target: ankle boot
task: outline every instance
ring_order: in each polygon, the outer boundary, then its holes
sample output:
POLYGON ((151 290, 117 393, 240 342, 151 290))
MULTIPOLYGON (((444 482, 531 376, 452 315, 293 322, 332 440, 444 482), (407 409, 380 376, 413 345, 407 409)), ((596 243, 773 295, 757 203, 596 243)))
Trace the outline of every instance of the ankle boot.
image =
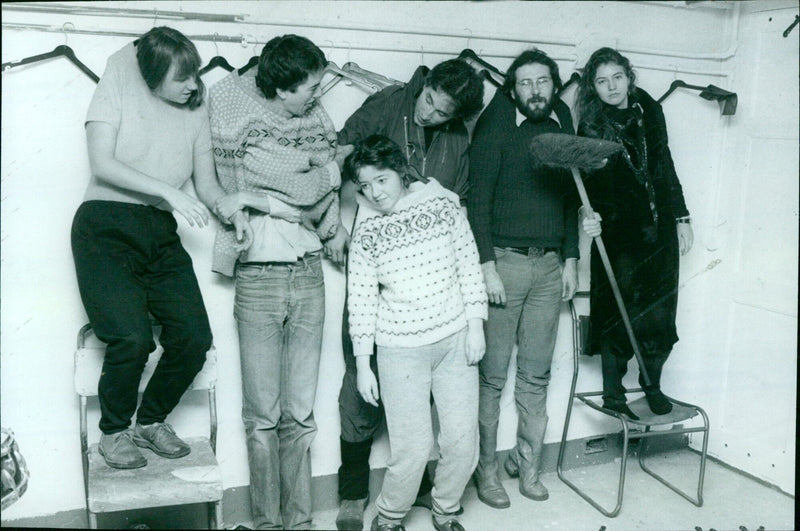
POLYGON ((663 366, 670 352, 649 355, 643 358, 645 368, 647 371, 650 382, 649 386, 645 385, 642 375, 639 376, 639 382, 644 391, 649 407, 654 414, 663 415, 671 412, 673 406, 660 390, 660 382, 663 366))
POLYGON ((632 412, 628 407, 626 403, 626 390, 622 383, 622 379, 627 372, 628 364, 628 360, 616 355, 610 348, 603 348, 601 356, 603 383, 603 407, 626 415, 633 420, 638 420, 639 417, 632 412))
POLYGON ((535 501, 543 501, 548 499, 549 495, 548 491, 540 480, 541 463, 545 432, 548 420, 546 413, 542 412, 542 414, 524 417, 520 417, 518 432, 516 452, 519 474, 519 490, 522 495, 535 501))
POLYGON ((477 489, 478 496, 481 501, 491 507, 500 509, 510 507, 510 500, 507 493, 501 483, 498 474, 498 467, 496 456, 497 422, 487 424, 479 423, 480 447, 479 461, 474 474, 474 479, 477 489))

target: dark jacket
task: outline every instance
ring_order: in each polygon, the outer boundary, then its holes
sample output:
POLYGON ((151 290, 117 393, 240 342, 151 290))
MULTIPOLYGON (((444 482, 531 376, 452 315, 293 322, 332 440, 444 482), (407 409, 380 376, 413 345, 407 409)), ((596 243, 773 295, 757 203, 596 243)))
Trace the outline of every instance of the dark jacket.
POLYGON ((443 186, 457 194, 463 205, 466 201, 468 188, 468 157, 469 139, 467 130, 462 120, 458 119, 451 120, 435 128, 428 151, 424 149, 424 129, 414 123, 413 118, 416 100, 423 88, 428 70, 426 66, 420 66, 405 86, 390 86, 368 97, 359 109, 355 111, 338 134, 339 145, 352 144, 374 134, 384 135, 394 141, 405 151, 408 145, 409 164, 426 177, 433 177, 443 186))
POLYGON ((570 112, 565 103, 556 97, 553 108, 561 125, 550 117, 535 123, 527 119, 518 127, 516 123, 516 106, 509 96, 498 90, 477 122, 470 151, 470 191, 468 213, 482 263, 495 260, 494 247, 559 247, 564 258, 578 258, 577 212, 578 200, 574 184, 568 171, 535 166, 530 154, 530 142, 535 136, 545 133, 574 133, 570 112))

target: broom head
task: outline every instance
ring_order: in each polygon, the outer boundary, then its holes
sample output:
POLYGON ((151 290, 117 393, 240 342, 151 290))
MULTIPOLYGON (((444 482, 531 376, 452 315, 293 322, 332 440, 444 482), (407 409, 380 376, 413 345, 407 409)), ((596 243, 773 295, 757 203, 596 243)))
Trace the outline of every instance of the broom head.
POLYGON ((622 144, 605 140, 582 137, 560 133, 544 133, 535 137, 530 143, 530 152, 535 164, 545 166, 560 168, 567 168, 574 167, 585 170, 602 168, 605 164, 607 158, 624 149, 622 144))

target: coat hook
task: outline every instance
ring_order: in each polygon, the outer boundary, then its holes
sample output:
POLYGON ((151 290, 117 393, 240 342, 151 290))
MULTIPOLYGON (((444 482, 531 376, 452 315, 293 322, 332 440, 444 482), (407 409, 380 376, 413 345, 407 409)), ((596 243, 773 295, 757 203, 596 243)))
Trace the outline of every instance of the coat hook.
POLYGON ((420 45, 420 65, 424 65, 424 46, 422 45, 420 45))
POLYGON ((65 41, 64 42, 65 45, 68 45, 68 31, 73 31, 75 28, 74 24, 70 22, 65 22, 62 26, 62 33, 63 31, 65 41))
POLYGON ((153 23, 153 27, 155 27, 158 17, 158 11, 156 7, 154 7, 153 10, 154 14, 153 23))
POLYGON ((466 48, 469 49, 471 48, 470 45, 471 38, 473 34, 472 30, 469 28, 464 28, 464 31, 470 32, 469 33, 467 37, 467 41, 466 48))
POLYGON ((348 41, 342 41, 342 42, 347 44, 348 48, 347 47, 346 63, 349 63, 351 60, 352 43, 348 41))
POLYGON ((213 41, 215 48, 215 55, 218 56, 220 55, 219 52, 217 41, 217 39, 219 36, 219 35, 216 31, 213 36, 213 41))

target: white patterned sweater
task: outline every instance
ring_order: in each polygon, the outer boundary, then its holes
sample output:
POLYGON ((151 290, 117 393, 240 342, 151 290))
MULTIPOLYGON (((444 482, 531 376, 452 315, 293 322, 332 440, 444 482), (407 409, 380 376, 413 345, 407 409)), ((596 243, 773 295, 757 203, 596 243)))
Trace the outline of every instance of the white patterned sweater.
POLYGON ((412 191, 400 200, 391 213, 382 215, 369 208, 365 199, 359 196, 361 222, 355 228, 349 253, 348 274, 348 304, 350 332, 356 356, 373 353, 373 344, 391 347, 414 347, 434 343, 463 329, 471 318, 487 319, 487 296, 475 242, 467 220, 460 209, 458 196, 442 187, 436 180, 432 179, 426 184, 412 184, 412 191))

